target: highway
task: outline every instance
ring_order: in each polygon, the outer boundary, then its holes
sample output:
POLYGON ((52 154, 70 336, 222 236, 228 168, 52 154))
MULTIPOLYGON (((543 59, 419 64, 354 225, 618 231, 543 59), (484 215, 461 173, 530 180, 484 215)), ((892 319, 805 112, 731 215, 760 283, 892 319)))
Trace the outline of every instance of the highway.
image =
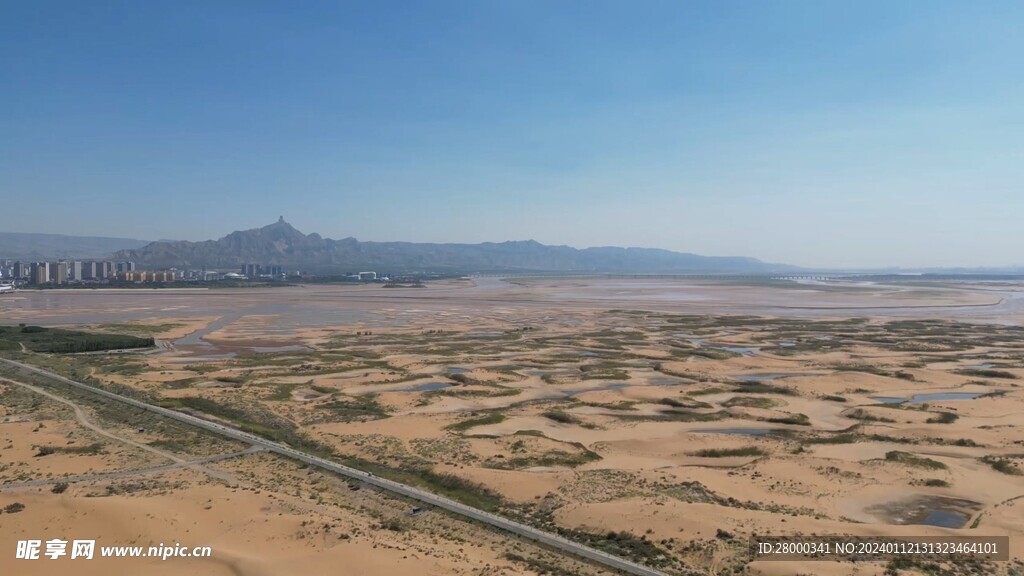
POLYGON ((172 410, 153 405, 72 380, 42 369, 11 360, 0 358, 0 362, 50 378, 98 396, 161 415, 214 433, 228 438, 262 447, 271 452, 306 463, 427 504, 438 507, 453 513, 509 532, 551 547, 636 576, 667 576, 665 573, 572 541, 555 534, 549 533, 408 485, 389 480, 366 472, 330 461, 228 426, 172 410))

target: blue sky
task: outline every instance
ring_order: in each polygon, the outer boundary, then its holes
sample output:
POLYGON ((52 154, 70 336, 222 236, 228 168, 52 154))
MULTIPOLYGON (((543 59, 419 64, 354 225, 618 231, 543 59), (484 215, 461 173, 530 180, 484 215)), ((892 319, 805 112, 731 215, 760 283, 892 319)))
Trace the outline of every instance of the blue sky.
POLYGON ((359 239, 468 242, 533 239, 550 244, 651 246, 714 255, 741 255, 816 267, 1024 265, 1024 34, 1024 2, 543 2, 458 2, 6 2, 0 5, 0 187, 2 230, 198 240, 274 222, 280 214, 302 231, 359 239))

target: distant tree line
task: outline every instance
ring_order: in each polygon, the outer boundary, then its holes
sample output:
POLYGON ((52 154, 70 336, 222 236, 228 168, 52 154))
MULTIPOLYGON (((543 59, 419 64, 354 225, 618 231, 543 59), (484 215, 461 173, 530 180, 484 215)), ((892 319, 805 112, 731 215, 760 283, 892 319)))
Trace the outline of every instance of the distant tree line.
POLYGON ((155 346, 153 337, 139 337, 126 335, 94 333, 62 329, 20 325, 21 326, 0 326, 0 350, 20 350, 22 345, 31 352, 54 353, 75 353, 125 349, 145 348, 155 346))

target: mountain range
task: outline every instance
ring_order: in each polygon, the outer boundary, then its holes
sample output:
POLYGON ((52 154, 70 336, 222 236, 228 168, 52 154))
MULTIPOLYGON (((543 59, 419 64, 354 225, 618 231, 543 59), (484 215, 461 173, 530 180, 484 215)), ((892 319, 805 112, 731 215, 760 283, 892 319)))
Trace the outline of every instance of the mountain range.
POLYGON ((149 241, 121 238, 74 236, 54 234, 0 232, 0 258, 29 261, 56 259, 78 259, 109 258, 112 253, 119 250, 140 248, 150 243, 149 241))
POLYGON ((738 257, 711 257, 658 249, 606 247, 579 249, 566 246, 549 246, 531 240, 474 244, 390 242, 361 242, 352 237, 336 240, 300 232, 281 218, 275 223, 259 228, 233 232, 220 239, 197 242, 183 241, 157 241, 142 247, 120 250, 114 255, 116 259, 132 260, 146 268, 235 268, 245 263, 282 264, 289 270, 299 269, 317 273, 334 273, 367 270, 394 272, 500 272, 635 273, 740 273, 796 270, 791 266, 765 263, 754 258, 738 257))

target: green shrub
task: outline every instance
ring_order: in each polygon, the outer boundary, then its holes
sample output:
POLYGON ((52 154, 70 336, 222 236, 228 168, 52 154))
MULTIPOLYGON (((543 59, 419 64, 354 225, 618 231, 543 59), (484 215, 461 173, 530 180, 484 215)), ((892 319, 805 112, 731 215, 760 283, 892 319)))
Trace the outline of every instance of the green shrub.
POLYGON ((688 453, 692 456, 710 458, 737 457, 762 456, 767 455, 766 451, 759 447, 752 446, 746 447, 722 449, 704 449, 688 453))
POLYGON ((912 466, 930 469, 946 469, 947 467, 944 463, 910 453, 901 451, 891 451, 886 453, 885 460, 890 462, 894 462, 912 466))
POLYGON ((482 417, 474 418, 451 424, 445 427, 445 429, 458 432, 462 432, 474 427, 495 424, 502 422, 507 418, 503 414, 497 413, 493 413, 482 417))

